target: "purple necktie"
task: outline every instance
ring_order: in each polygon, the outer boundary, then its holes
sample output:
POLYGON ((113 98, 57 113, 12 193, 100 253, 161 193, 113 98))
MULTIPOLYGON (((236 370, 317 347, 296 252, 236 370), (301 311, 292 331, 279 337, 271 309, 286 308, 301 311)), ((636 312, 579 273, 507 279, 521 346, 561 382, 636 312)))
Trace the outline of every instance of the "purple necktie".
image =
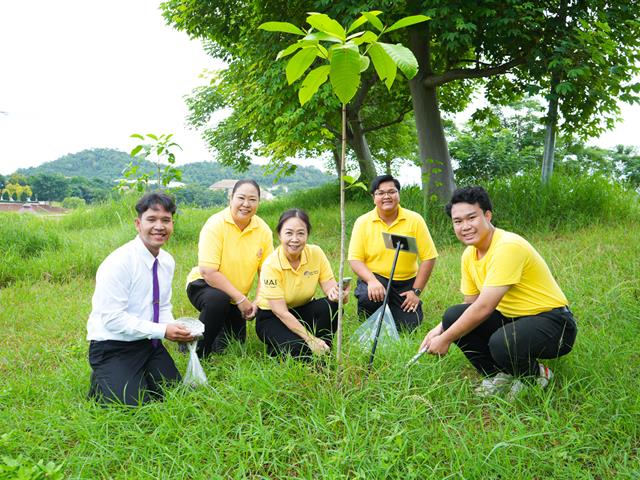
MULTIPOLYGON (((158 266, 158 259, 156 258, 154 262, 152 270, 153 274, 153 323, 159 323, 159 289, 158 272, 157 274, 158 266)), ((160 343, 160 339, 152 339, 152 344, 153 348, 157 348, 160 343)))

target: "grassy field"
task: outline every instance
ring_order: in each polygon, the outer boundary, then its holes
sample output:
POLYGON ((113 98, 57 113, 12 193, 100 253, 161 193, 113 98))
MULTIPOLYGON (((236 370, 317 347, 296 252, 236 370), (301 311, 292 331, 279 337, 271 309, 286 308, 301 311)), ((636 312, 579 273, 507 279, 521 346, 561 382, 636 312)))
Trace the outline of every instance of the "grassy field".
MULTIPOLYGON (((85 400, 89 379, 85 327, 90 308, 96 267, 111 250, 134 236, 130 201, 80 212, 56 220, 6 215, 0 217, 2 232, 0 250, 0 478, 12 478, 18 470, 59 470, 49 478, 291 478, 501 478, 505 479, 580 478, 640 478, 640 243, 637 238, 638 205, 631 196, 600 199, 589 213, 589 200, 566 194, 574 209, 554 203, 537 211, 528 204, 520 210, 507 196, 512 186, 497 185, 495 192, 497 213, 504 203, 502 223, 526 235, 545 257, 569 299, 580 329, 573 353, 549 364, 556 374, 556 381, 546 390, 531 389, 511 403, 500 397, 481 399, 472 394, 478 378, 455 347, 445 359, 424 358, 410 370, 403 368, 422 338, 448 305, 458 302, 459 257, 463 247, 455 243, 441 216, 432 211, 432 232, 441 254, 425 294, 425 323, 415 335, 403 337, 397 347, 380 349, 372 374, 365 380, 366 354, 348 345, 342 376, 338 377, 333 359, 325 366, 268 358, 250 325, 247 345, 233 344, 226 354, 216 356, 204 364, 211 386, 194 390, 180 388, 169 393, 166 401, 132 409, 99 407, 85 400)), ((310 242, 322 245, 337 270, 339 228, 338 211, 324 190, 261 206, 260 214, 273 226, 283 207, 302 206, 309 210, 314 229, 310 242)), ((198 231, 211 212, 184 209, 177 219, 175 236, 167 247, 178 263, 174 285, 174 315, 196 316, 183 290, 186 274, 196 261, 198 231)), ((368 199, 351 199, 348 212, 349 222, 371 207, 368 199)), ((353 298, 346 307, 346 340, 358 325, 353 298)), ((187 359, 170 346, 181 372, 187 359)), ((421 209, 409 191, 405 203, 421 209)))

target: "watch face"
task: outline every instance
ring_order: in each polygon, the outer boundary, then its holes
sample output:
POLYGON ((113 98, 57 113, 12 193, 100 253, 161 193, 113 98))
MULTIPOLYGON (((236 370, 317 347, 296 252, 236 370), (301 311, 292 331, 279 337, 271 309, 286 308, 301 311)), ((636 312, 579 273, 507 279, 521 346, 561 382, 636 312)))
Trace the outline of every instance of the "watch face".
POLYGON ((422 290, 417 288, 414 288, 413 290, 415 294, 419 296, 420 295, 422 290))

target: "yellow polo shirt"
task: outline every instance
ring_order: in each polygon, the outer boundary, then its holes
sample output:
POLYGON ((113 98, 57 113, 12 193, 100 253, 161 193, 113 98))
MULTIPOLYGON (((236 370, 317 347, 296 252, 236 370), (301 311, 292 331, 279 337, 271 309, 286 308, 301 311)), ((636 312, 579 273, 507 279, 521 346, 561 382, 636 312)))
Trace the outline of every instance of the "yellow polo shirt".
POLYGON ((494 232, 490 247, 482 259, 477 260, 477 249, 473 246, 468 246, 462 256, 461 292, 465 295, 478 295, 484 286, 512 286, 497 305, 497 310, 505 316, 509 318, 533 315, 559 307, 568 305, 568 301, 552 275, 545 261, 535 249, 522 236, 496 228, 494 232))
POLYGON ((270 310, 269 300, 284 299, 289 308, 294 308, 305 304, 312 300, 320 282, 324 282, 334 278, 330 263, 322 250, 319 246, 307 244, 301 254, 301 262, 297 269, 293 270, 280 245, 265 261, 260 274, 260 285, 258 303, 258 307, 263 310, 270 310))
POLYGON ((199 267, 208 267, 215 268, 225 276, 243 295, 247 295, 252 286, 256 274, 269 254, 273 252, 273 238, 271 230, 266 223, 255 214, 248 225, 243 231, 234 223, 229 206, 223 210, 211 216, 204 225, 200 233, 198 248, 198 266, 192 269, 187 278, 187 284, 202 278, 199 271, 199 267))
POLYGON ((364 262, 370 271, 388 278, 393 262, 395 251, 385 247, 382 235, 383 232, 415 237, 418 249, 418 255, 404 251, 400 251, 398 260, 394 274, 394 280, 407 280, 415 277, 418 270, 418 259, 421 262, 438 257, 437 251, 427 226, 421 215, 410 210, 399 207, 398 216, 390 226, 380 219, 376 208, 358 218, 354 224, 348 250, 348 260, 358 260, 364 262))

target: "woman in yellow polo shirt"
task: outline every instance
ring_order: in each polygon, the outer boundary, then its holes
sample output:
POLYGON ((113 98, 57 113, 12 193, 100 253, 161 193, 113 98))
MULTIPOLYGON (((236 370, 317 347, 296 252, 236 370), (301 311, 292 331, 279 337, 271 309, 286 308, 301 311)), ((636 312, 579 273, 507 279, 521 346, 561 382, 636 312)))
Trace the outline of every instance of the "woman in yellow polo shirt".
POLYGON ((246 320, 254 317, 258 306, 247 297, 255 277, 262 265, 264 260, 273 250, 273 237, 270 228, 256 213, 260 198, 260 188, 254 180, 240 180, 235 185, 231 194, 229 207, 211 216, 201 230, 199 241, 198 266, 192 269, 187 279, 187 295, 190 301, 200 312, 200 319, 205 325, 204 337, 198 344, 198 354, 203 357, 212 352, 222 352, 228 344, 229 338, 235 338, 242 342, 246 340, 246 320))
MULTIPOLYGON (((265 261, 260 276, 260 289, 258 299, 258 310, 256 316, 256 334, 265 343, 269 354, 290 353, 294 358, 327 353, 330 349, 332 337, 337 327, 337 318, 339 289, 328 260, 321 248, 307 243, 311 227, 308 215, 301 209, 290 209, 282 214, 276 228, 281 244, 265 261), (314 295, 319 284, 327 297, 313 300, 314 295)), ((344 293, 344 300, 348 299, 348 288, 344 293)))

